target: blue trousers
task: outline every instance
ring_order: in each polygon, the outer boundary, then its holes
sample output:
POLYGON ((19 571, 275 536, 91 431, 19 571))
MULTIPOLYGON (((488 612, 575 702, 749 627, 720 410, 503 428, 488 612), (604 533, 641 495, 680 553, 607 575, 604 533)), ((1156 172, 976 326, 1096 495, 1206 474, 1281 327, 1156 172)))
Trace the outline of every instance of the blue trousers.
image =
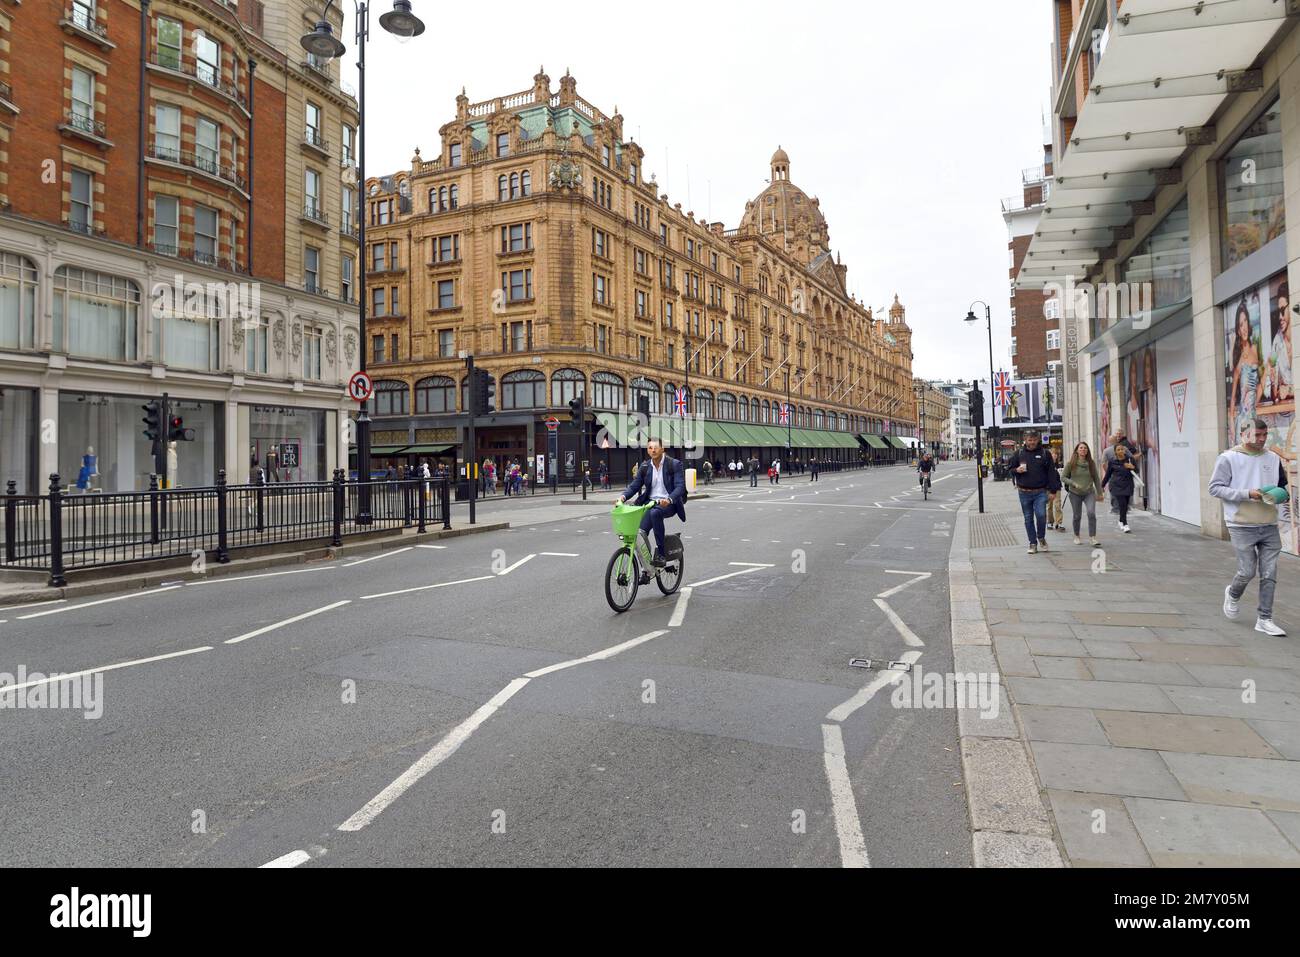
POLYGON ((658 505, 654 505, 644 513, 640 525, 642 531, 653 532, 655 543, 655 557, 663 557, 665 532, 664 521, 665 517, 674 514, 672 507, 666 508, 658 505))
POLYGON ((1046 539, 1046 507, 1048 496, 1047 491, 1031 492, 1018 492, 1026 530, 1029 540, 1029 544, 1034 545, 1046 539))

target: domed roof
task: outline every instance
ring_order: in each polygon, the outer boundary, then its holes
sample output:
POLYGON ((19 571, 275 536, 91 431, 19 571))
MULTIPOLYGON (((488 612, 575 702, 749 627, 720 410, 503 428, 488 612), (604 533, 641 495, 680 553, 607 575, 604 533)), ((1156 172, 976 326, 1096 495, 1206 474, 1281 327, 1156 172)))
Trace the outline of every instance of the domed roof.
POLYGON ((789 163, 789 156, 782 148, 778 147, 777 151, 772 155, 771 164, 774 165, 780 163, 789 163))

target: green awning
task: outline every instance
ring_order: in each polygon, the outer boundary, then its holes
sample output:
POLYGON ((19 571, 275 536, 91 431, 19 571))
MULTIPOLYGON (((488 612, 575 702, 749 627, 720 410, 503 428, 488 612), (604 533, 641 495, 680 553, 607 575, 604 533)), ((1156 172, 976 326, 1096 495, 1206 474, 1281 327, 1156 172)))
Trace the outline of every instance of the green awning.
MULTIPOLYGON (((399 453, 406 447, 397 445, 372 446, 369 453, 373 456, 378 455, 394 455, 399 453)), ((350 454, 355 455, 356 451, 355 448, 350 450, 350 454)))
POLYGON ((704 445, 712 447, 730 447, 736 444, 720 423, 706 420, 703 424, 703 431, 704 445))
POLYGON ((843 448, 853 450, 861 449, 858 442, 852 433, 842 432, 837 432, 836 434, 843 448))
POLYGON ((414 445, 405 447, 401 449, 401 454, 411 454, 440 455, 457 447, 453 444, 423 444, 421 445, 414 445))
POLYGON ((860 436, 874 448, 881 449, 885 449, 889 448, 888 443, 881 436, 873 434, 864 434, 860 436))
POLYGON ((729 430, 741 440, 741 445, 753 447, 764 445, 766 441, 759 431, 759 426, 742 423, 737 423, 729 426, 729 430))
POLYGON ((898 437, 890 435, 886 437, 893 446, 895 448, 903 450, 907 450, 911 448, 898 437))

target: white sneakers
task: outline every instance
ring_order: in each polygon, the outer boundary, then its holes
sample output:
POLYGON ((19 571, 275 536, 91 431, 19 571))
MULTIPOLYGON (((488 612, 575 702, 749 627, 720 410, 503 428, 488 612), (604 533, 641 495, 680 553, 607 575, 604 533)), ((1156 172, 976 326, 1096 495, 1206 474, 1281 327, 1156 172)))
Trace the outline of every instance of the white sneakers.
POLYGON ((1081 540, 1079 536, 1075 535, 1073 539, 1073 544, 1077 546, 1081 544, 1081 540))
POLYGON ((1127 524, 1122 524, 1120 527, 1124 533, 1130 533, 1132 528, 1127 524))
POLYGON ((1232 598, 1230 591, 1231 585, 1225 587, 1224 596, 1223 611, 1226 618, 1234 620, 1239 617, 1239 605, 1237 600, 1232 598))
POLYGON ((1286 635, 1285 630, 1276 625, 1272 619, 1264 618, 1258 618, 1255 627, 1255 631, 1276 637, 1282 637, 1286 635))
POLYGON ((1029 544, 1027 552, 1029 554, 1036 554, 1038 550, 1037 544, 1029 544))
POLYGON ((1046 540, 1040 540, 1038 547, 1040 551, 1044 552, 1049 551, 1049 547, 1046 540))

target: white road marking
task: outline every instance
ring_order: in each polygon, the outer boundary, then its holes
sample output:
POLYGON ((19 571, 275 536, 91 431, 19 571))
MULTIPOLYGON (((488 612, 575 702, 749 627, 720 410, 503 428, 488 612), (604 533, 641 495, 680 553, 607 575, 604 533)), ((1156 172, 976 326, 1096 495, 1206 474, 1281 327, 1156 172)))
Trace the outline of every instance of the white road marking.
POLYGON ((683 620, 692 589, 689 587, 685 587, 679 592, 679 596, 672 615, 669 622, 669 627, 676 627, 680 626, 683 620))
POLYGON ((65 612, 134 598, 148 597, 184 587, 178 584, 161 588, 92 601, 25 615, 19 616, 19 620, 26 620, 65 612))
POLYGON ((924 643, 902 620, 884 600, 877 598, 872 600, 883 611, 907 644, 916 647, 924 647, 924 643))
POLYGON ((744 574, 764 568, 775 567, 771 564, 747 563, 732 562, 731 565, 747 565, 752 567, 747 567, 739 571, 722 575, 709 579, 692 583, 686 587, 695 588, 710 584, 729 578, 744 574))
POLYGON ((204 578, 203 580, 191 582, 192 585, 198 585, 231 582, 300 574, 335 569, 337 565, 327 565, 319 567, 241 576, 204 578))
MULTIPOLYGON (((899 670, 884 670, 850 698, 833 709, 827 714, 826 719, 832 721, 843 722, 868 702, 883 688, 898 681, 906 673, 899 670)), ((912 665, 921 655, 920 651, 910 651, 903 654, 899 660, 912 665)))
POLYGON ((842 542, 841 542, 834 543, 838 546, 845 546, 847 543, 842 542))
POLYGON ((350 562, 341 566, 347 568, 377 560, 411 550, 413 546, 409 546, 387 551, 371 557, 350 562))
POLYGON ((834 821, 839 842, 842 868, 863 868, 870 867, 869 859, 845 758, 841 726, 834 724, 823 724, 824 763, 831 795, 834 821))
POLYGON ((498 576, 504 576, 537 556, 534 554, 530 554, 497 573, 498 576))
POLYGON ((488 580, 497 576, 487 575, 473 578, 423 586, 419 586, 393 591, 371 595, 360 596, 360 600, 365 600, 381 598, 444 587, 466 583, 488 580))
POLYGON ((394 801, 430 771, 455 753, 480 725, 495 713, 511 697, 528 683, 529 678, 516 678, 464 721, 454 728, 396 779, 358 811, 337 828, 341 831, 358 831, 367 825, 394 801))
POLYGON ((906 589, 916 583, 932 577, 932 573, 928 572, 920 572, 889 570, 885 571, 890 574, 909 575, 915 576, 912 580, 881 593, 877 597, 882 599, 887 598, 906 589))
POLYGON ((258 629, 225 641, 226 644, 233 644, 242 642, 246 640, 323 613, 351 603, 351 600, 342 600, 318 609, 304 613, 258 629))
POLYGON ((311 859, 310 854, 302 850, 296 850, 262 865, 259 868, 293 868, 311 859))
POLYGON ((666 630, 659 630, 593 654, 540 669, 515 679, 446 735, 429 751, 418 759, 401 775, 357 812, 337 828, 341 831, 357 831, 365 827, 407 790, 429 772, 454 754, 458 749, 479 727, 532 679, 559 670, 587 662, 609 658, 627 649, 666 634, 666 630))
POLYGON ((61 674, 41 679, 29 681, 24 683, 0 686, 0 694, 38 685, 78 678, 84 676, 167 659, 185 656, 197 653, 213 650, 212 646, 203 646, 195 648, 146 658, 116 663, 111 665, 96 667, 77 672, 61 674))
POLYGON ((659 630, 641 636, 583 657, 554 664, 525 674, 525 678, 536 678, 585 663, 609 658, 631 648, 669 633, 665 630, 659 630))
POLYGON ((13 605, 7 605, 3 606, 7 612, 24 608, 39 607, 55 604, 62 604, 68 600, 62 599, 51 600, 29 603, 13 605))
POLYGON ((429 549, 444 550, 448 548, 448 546, 437 545, 433 544, 422 544, 415 546, 416 548, 429 549))
POLYGON ((578 553, 567 553, 547 552, 543 552, 539 554, 543 556, 560 557, 580 557, 578 553))

